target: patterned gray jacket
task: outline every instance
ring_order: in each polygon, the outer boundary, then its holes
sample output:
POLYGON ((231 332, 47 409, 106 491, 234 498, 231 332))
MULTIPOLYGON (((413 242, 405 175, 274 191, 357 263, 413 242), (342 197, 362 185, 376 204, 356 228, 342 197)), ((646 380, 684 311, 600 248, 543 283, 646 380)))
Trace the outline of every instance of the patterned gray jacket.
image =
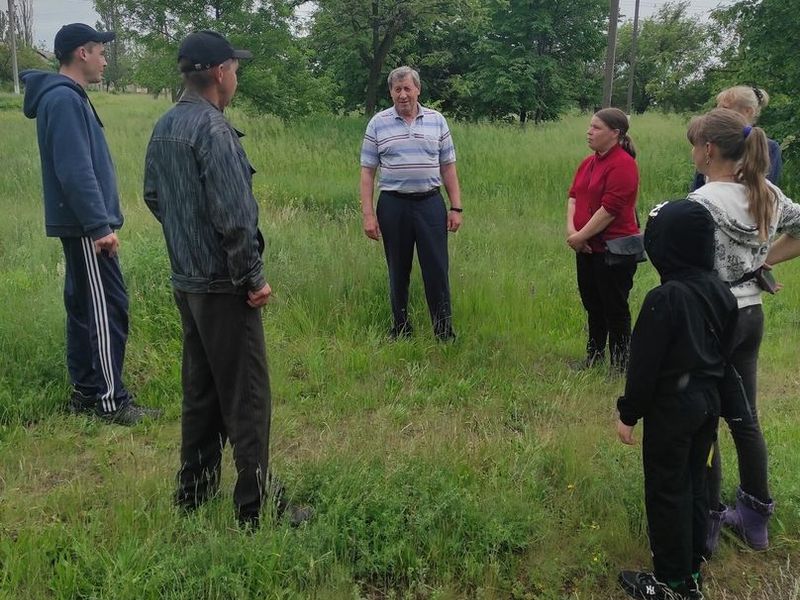
POLYGON ((162 116, 156 124, 148 145, 145 163, 144 198, 146 204, 162 226, 171 263, 171 281, 176 290, 193 293, 231 293, 244 294, 261 289, 265 284, 262 256, 264 241, 258 226, 258 206, 252 192, 252 175, 254 171, 238 138, 243 135, 232 127, 218 108, 196 93, 186 91, 175 106, 162 116))

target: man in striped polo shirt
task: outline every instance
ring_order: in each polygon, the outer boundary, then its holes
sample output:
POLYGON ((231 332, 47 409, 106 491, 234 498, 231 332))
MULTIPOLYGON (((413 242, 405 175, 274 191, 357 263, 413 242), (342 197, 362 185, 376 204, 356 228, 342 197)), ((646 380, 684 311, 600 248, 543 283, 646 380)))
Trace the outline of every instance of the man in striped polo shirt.
POLYGON ((375 115, 368 124, 361 149, 361 180, 360 191, 365 235, 376 241, 382 238, 388 267, 393 324, 389 334, 393 338, 410 336, 412 330, 407 311, 409 282, 415 245, 422 274, 427 301, 436 337, 443 342, 456 338, 452 326, 448 266, 447 231, 456 232, 462 224, 462 210, 454 146, 446 120, 441 114, 418 103, 421 86, 418 72, 405 65, 393 70, 387 79, 394 106, 375 115), (373 205, 375 174, 379 167, 379 196, 376 211, 373 205), (447 209, 440 191, 443 183, 452 206, 447 209))

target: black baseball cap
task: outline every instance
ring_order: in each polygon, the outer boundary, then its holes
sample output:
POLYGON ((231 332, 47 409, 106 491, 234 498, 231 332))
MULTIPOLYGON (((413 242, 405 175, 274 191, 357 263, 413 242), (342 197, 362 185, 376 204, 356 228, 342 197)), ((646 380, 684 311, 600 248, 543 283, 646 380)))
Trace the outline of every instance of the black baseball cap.
POLYGON ((208 30, 202 30, 188 35, 181 44, 178 54, 178 60, 186 59, 192 64, 182 67, 183 72, 205 71, 232 58, 241 59, 252 58, 252 53, 247 50, 234 49, 228 41, 219 33, 208 30))
POLYGON ((62 26, 55 36, 54 45, 54 51, 56 58, 61 59, 77 48, 90 42, 102 43, 106 43, 115 39, 116 35, 114 32, 108 31, 99 32, 88 25, 81 23, 73 23, 62 26))

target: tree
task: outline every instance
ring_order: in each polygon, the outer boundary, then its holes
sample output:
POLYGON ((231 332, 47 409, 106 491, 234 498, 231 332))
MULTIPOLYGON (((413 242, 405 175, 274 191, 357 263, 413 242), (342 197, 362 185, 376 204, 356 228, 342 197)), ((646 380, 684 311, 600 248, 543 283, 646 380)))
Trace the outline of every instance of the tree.
MULTIPOLYGON (((715 53, 709 27, 688 14, 689 1, 663 4, 656 15, 642 22, 638 41, 637 64, 634 80, 634 93, 633 110, 641 113, 652 106, 667 111, 689 111, 696 110, 708 102, 710 91, 704 75, 714 60, 715 53)), ((621 26, 618 41, 615 90, 615 104, 623 107, 629 80, 631 36, 633 25, 629 22, 621 26)))
POLYGON ((385 63, 399 40, 431 27, 433 22, 445 18, 451 13, 456 0, 318 0, 310 32, 311 44, 318 54, 325 70, 340 87, 347 108, 354 108, 364 103, 365 113, 369 115, 375 112, 382 78, 389 73, 385 63))
MULTIPOLYGON (((106 52, 107 66, 104 73, 104 81, 107 92, 112 85, 116 90, 123 89, 130 82, 131 70, 131 64, 125 36, 118 34, 114 40, 106 45, 106 52)), ((100 17, 100 21, 96 24, 97 30, 119 32, 123 27, 120 9, 120 3, 116 0, 95 0, 95 9, 100 17)))
POLYGON ((253 51, 254 59, 242 62, 238 98, 256 109, 285 117, 305 114, 324 105, 324 97, 328 91, 325 82, 314 77, 310 67, 310 60, 302 44, 292 37, 293 17, 292 2, 285 0, 188 0, 181 2, 170 0, 94 0, 97 7, 110 10, 114 20, 118 20, 120 33, 133 42, 132 52, 135 62, 132 78, 155 95, 166 88, 176 100, 182 89, 180 76, 177 70, 177 54, 180 41, 190 32, 205 29, 213 29, 227 36, 233 44, 253 51))
POLYGON ((485 28, 470 50, 474 60, 471 70, 463 77, 476 114, 499 117, 515 114, 523 124, 530 118, 537 122, 558 117, 576 98, 586 66, 596 60, 605 43, 603 32, 607 19, 607 3, 603 0, 490 0, 486 3, 488 15, 485 28))
POLYGON ((31 48, 34 46, 33 35, 33 22, 34 20, 32 0, 15 0, 15 14, 17 21, 18 41, 23 45, 31 48))
MULTIPOLYGON (((16 25, 15 30, 18 46, 33 48, 33 9, 32 0, 15 0, 15 17, 16 25)), ((9 16, 7 10, 0 10, 0 40, 8 43, 10 39, 9 22, 9 16)))
POLYGON ((723 48, 721 66, 711 71, 710 78, 715 91, 731 85, 742 84, 757 85, 767 90, 771 97, 770 104, 761 116, 760 122, 772 136, 782 142, 784 157, 784 173, 780 185, 794 194, 800 192, 800 95, 800 55, 797 51, 797 33, 800 29, 800 14, 793 0, 744 0, 713 13, 713 18, 721 32, 719 40, 723 48))

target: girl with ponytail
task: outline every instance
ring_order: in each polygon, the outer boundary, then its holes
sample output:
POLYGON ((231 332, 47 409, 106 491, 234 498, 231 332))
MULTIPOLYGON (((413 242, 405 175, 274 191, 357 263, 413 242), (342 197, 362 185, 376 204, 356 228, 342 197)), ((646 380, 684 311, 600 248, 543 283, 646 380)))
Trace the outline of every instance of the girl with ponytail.
POLYGON ((768 181, 766 177, 770 167, 768 139, 762 129, 752 125, 738 112, 722 107, 691 120, 686 136, 692 145, 692 159, 707 183, 687 196, 709 210, 715 223, 715 269, 718 276, 731 287, 739 308, 738 320, 728 351, 729 360, 741 375, 753 418, 751 422, 727 420, 736 447, 740 479, 735 508, 729 508, 720 502, 721 470, 718 449, 715 445, 709 484, 709 504, 711 508, 706 547, 709 556, 716 549, 722 524, 730 525, 753 549, 765 549, 768 545, 767 524, 774 507, 768 485, 766 444, 758 422, 756 407, 756 372, 764 320, 758 273, 764 268, 770 245, 778 234, 788 234, 793 238, 800 238, 800 206, 788 199, 778 187, 768 181))
MULTIPOLYGON (((725 89, 717 95, 716 100, 717 108, 727 108, 735 111, 744 117, 748 125, 754 125, 757 121, 762 109, 769 105, 769 95, 765 90, 755 87, 739 85, 725 89)), ((767 172, 767 179, 778 186, 782 167, 782 156, 780 145, 774 140, 766 138, 769 157, 769 168, 767 172)), ((705 178, 702 173, 696 172, 692 189, 695 190, 705 184, 705 178)))
POLYGON ((594 114, 587 132, 588 147, 594 152, 579 165, 568 194, 566 233, 567 243, 575 253, 578 285, 582 302, 588 317, 588 338, 585 359, 578 364, 580 368, 591 367, 604 359, 607 340, 609 346, 611 368, 620 374, 626 369, 631 327, 631 320, 628 299, 637 265, 637 257, 632 254, 614 254, 608 250, 615 244, 625 243, 627 237, 640 244, 639 231, 635 210, 639 178, 635 147, 628 133, 629 123, 625 112, 615 108, 605 108, 594 114))

